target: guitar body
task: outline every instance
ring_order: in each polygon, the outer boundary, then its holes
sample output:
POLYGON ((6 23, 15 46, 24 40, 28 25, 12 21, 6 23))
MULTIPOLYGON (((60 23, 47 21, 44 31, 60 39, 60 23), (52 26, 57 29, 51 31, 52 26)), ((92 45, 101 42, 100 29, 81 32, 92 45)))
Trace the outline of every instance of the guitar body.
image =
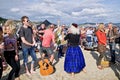
POLYGON ((42 59, 44 60, 40 60, 39 63, 40 69, 40 73, 42 76, 46 76, 51 74, 55 71, 54 70, 53 66, 49 64, 49 60, 47 59, 42 59))

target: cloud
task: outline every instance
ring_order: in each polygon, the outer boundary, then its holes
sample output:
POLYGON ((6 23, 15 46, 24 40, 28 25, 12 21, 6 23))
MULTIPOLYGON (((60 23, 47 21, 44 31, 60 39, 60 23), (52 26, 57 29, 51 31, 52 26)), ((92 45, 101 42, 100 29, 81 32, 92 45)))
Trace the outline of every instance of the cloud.
POLYGON ((72 12, 73 17, 74 16, 78 16, 89 15, 95 15, 102 14, 106 12, 106 10, 102 8, 91 8, 93 9, 89 8, 85 8, 79 12, 72 12))
POLYGON ((10 11, 13 12, 17 12, 21 10, 18 8, 11 8, 10 11))
POLYGON ((56 23, 58 19, 62 21, 60 22, 63 23, 69 24, 73 22, 78 22, 76 23, 83 22, 87 22, 89 21, 94 22, 98 22, 102 20, 104 22, 105 20, 105 22, 109 21, 112 22, 117 21, 118 23, 120 19, 117 17, 120 16, 120 9, 118 8, 119 6, 120 0, 113 0, 115 1, 107 0, 108 1, 104 0, 69 0, 71 1, 67 0, 31 0, 31 1, 29 0, 0 0, 0 6, 1 4, 0 11, 1 17, 17 19, 20 19, 21 16, 25 15, 29 16, 31 20, 40 21, 42 21, 46 19, 50 20, 52 22, 56 23), (110 5, 113 1, 114 5, 110 5), (12 1, 12 3, 10 2, 12 1))

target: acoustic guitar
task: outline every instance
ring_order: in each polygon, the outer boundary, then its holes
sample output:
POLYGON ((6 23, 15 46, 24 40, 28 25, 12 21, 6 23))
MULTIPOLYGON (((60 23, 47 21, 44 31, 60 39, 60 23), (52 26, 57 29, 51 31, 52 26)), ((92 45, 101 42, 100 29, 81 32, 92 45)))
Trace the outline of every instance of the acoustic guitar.
POLYGON ((51 74, 55 71, 54 70, 53 66, 49 64, 49 60, 47 59, 43 59, 39 61, 40 71, 40 73, 42 76, 46 76, 51 74))

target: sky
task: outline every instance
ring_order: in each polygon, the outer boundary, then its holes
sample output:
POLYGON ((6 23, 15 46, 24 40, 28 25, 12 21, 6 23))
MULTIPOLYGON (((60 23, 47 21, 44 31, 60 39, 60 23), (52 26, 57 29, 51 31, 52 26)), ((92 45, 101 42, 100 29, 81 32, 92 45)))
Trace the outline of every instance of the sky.
POLYGON ((46 19, 52 23, 53 23, 57 24, 59 20, 60 22, 60 24, 69 24, 73 23, 73 22, 78 24, 83 23, 90 22, 99 23, 101 22, 106 23, 110 22, 119 23, 120 21, 120 5, 120 0, 0 0, 0 17, 7 18, 7 19, 11 19, 20 20, 21 17, 25 15, 28 16, 31 21, 36 21, 40 22, 46 20, 46 19))

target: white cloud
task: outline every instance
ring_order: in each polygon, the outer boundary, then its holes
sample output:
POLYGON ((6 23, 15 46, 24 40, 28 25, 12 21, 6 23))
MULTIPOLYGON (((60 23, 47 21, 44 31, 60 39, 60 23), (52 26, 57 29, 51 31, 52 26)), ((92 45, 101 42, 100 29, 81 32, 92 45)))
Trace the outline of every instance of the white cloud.
POLYGON ((92 15, 95 14, 93 15, 102 14, 106 12, 106 10, 102 8, 91 8, 93 9, 87 8, 85 8, 79 12, 72 12, 72 15, 75 16, 90 15, 92 15))
POLYGON ((119 11, 120 13, 119 7, 118 9, 119 4, 117 4, 117 1, 120 2, 119 0, 116 0, 114 2, 116 1, 116 5, 115 3, 114 6, 108 4, 113 2, 104 0, 31 0, 31 1, 29 0, 0 0, 0 6, 1 4, 0 11, 1 9, 0 14, 1 15, 0 17, 10 18, 10 17, 15 19, 19 19, 21 16, 25 15, 29 16, 31 20, 35 20, 37 21, 47 19, 52 21, 50 22, 56 22, 57 19, 59 19, 64 23, 70 23, 75 21, 76 22, 85 22, 89 21, 88 19, 92 20, 90 21, 97 21, 101 20, 108 21, 108 20, 119 21, 118 15, 119 16, 120 16, 119 11), (111 8, 114 7, 113 9, 111 8), (12 1, 12 3, 10 2, 12 1), (109 19, 110 18, 112 19, 109 19))
POLYGON ((18 8, 11 8, 10 11, 13 12, 17 12, 21 10, 18 8))
POLYGON ((107 17, 108 15, 104 13, 103 14, 99 14, 94 17, 107 17))
POLYGON ((101 8, 96 8, 90 9, 86 8, 82 10, 81 13, 94 14, 104 13, 105 11, 105 9, 101 8))

